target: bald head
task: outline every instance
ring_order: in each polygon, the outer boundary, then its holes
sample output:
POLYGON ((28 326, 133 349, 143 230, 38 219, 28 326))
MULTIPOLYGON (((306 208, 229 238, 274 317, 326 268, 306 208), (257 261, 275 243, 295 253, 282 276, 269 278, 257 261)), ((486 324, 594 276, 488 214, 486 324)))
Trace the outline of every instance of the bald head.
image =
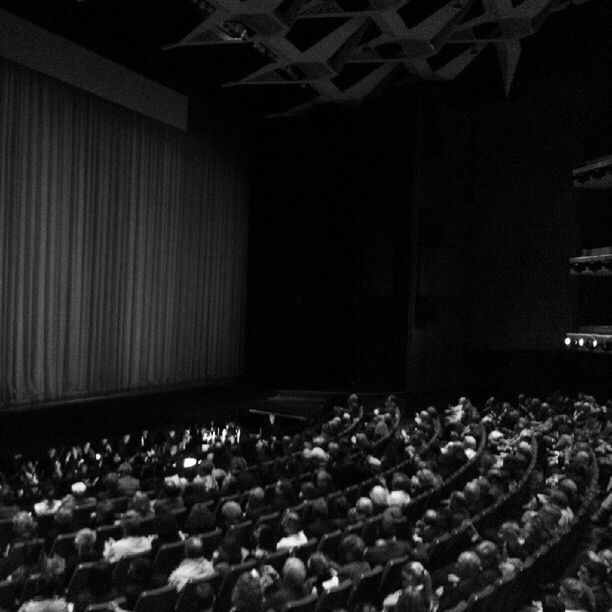
POLYGON ((185 555, 187 558, 194 559, 203 557, 204 553, 203 545, 202 540, 198 537, 189 537, 185 542, 185 555))

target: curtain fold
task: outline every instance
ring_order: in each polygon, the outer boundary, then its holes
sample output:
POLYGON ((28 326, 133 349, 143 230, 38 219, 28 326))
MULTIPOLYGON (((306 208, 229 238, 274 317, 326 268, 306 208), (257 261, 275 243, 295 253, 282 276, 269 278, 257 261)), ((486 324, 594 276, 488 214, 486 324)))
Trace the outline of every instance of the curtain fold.
POLYGON ((242 136, 228 128, 197 139, 12 63, 0 59, 0 401, 5 404, 76 397, 121 390, 236 377, 242 374, 246 267, 248 182, 242 136))

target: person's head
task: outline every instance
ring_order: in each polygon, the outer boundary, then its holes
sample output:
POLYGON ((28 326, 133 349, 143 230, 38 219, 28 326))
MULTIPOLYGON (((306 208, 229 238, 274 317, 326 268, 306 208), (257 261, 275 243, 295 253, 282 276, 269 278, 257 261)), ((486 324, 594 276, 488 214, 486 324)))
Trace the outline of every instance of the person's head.
POLYGON ((54 516, 54 521, 57 526, 61 528, 70 528, 73 523, 73 511, 71 507, 65 507, 65 506, 58 509, 54 516))
POLYGON ((293 535, 299 533, 301 526, 299 515, 295 512, 287 511, 283 516, 281 522, 281 526, 283 530, 286 535, 293 535))
POLYGON ((35 531, 36 531, 37 525, 31 514, 29 512, 21 511, 12 517, 12 526, 14 534, 19 538, 30 538, 35 531))
POLYGON ((99 502, 97 506, 95 515, 95 520, 97 525, 110 525, 114 524, 115 518, 115 507, 110 499, 106 499, 99 502))
POLYGON ((327 577, 330 572, 330 563, 328 557, 323 552, 317 551, 310 556, 308 560, 308 566, 309 574, 316 577, 323 578, 327 577))
POLYGON ((578 576, 587 586, 592 587, 596 586, 605 582, 607 575, 607 567, 603 561, 596 560, 590 557, 588 557, 580 566, 578 572, 578 576))
POLYGON ((429 606, 425 599, 422 589, 416 586, 410 586, 403 589, 396 605, 395 610, 398 612, 426 612, 429 610, 429 606))
POLYGON ((306 569, 302 560, 296 557, 296 558, 288 558, 284 565, 282 575, 284 582, 292 588, 300 590, 299 589, 303 588, 306 577, 306 569))
POLYGON ((362 538, 354 534, 350 534, 342 539, 340 546, 341 551, 345 561, 347 563, 362 561, 364 556, 365 548, 365 544, 362 538))
POLYGON ((379 485, 375 485, 370 492, 370 498, 372 502, 375 506, 382 507, 387 506, 387 496, 388 492, 383 486, 379 485))
POLYGON ((204 554, 204 550, 202 540, 198 537, 190 537, 185 540, 184 549, 185 547, 185 557, 189 559, 197 559, 202 558, 204 554))
POLYGON ((133 496, 131 502, 131 509, 143 516, 147 516, 149 514, 151 506, 149 497, 145 492, 137 491, 133 496))
POLYGON ((65 560, 57 555, 52 557, 45 557, 42 562, 42 566, 40 575, 41 577, 39 589, 39 594, 45 599, 49 599, 62 593, 64 587, 63 580, 63 576, 65 569, 65 560))
POLYGON ((146 584, 150 582, 153 576, 154 570, 151 560, 143 557, 137 557, 132 560, 128 569, 128 577, 130 581, 143 584, 146 584))
POLYGON ((222 563, 226 563, 230 565, 236 565, 242 562, 242 552, 240 544, 236 537, 232 536, 225 536, 221 542, 217 550, 218 553, 217 562, 222 563))
POLYGON ((311 510, 314 517, 323 519, 327 518, 329 512, 328 505, 324 498, 318 498, 313 501, 312 504, 311 510))
POLYGON ((79 554, 90 552, 93 550, 96 540, 96 532, 89 528, 85 528, 78 531, 75 537, 75 546, 79 554))
POLYGON ((358 514, 364 518, 371 517, 374 512, 374 508, 373 503, 371 499, 367 497, 360 497, 357 501, 355 506, 358 514))
POLYGON ((122 522, 122 526, 125 537, 135 537, 140 535, 140 526, 141 522, 137 515, 128 513, 122 522))
POLYGON ((561 583, 558 594, 566 608, 589 609, 588 593, 587 588, 581 581, 574 578, 565 578, 561 583))
POLYGON ((254 487, 249 491, 247 501, 247 508, 251 510, 255 510, 259 509, 263 507, 264 499, 264 491, 262 487, 254 487))
POLYGON ((542 603, 542 612, 565 612, 566 608, 564 603, 558 596, 549 594, 543 598, 542 603))
POLYGON ((499 553, 496 545, 490 541, 484 540, 477 545, 475 551, 479 558, 483 569, 487 569, 497 567, 499 560, 499 553))
POLYGON ((87 485, 83 482, 79 481, 72 484, 71 488, 71 492, 75 499, 82 499, 85 495, 87 491, 87 485))
POLYGON ((221 509, 221 513, 223 520, 224 524, 227 526, 239 523, 242 517, 242 510, 240 506, 237 502, 233 501, 228 501, 223 504, 221 509))
POLYGON ((477 577, 481 570, 481 564, 478 555, 472 551, 464 551, 459 556, 456 565, 456 571, 460 578, 464 579, 477 577))
POLYGON ((396 537, 396 529, 394 520, 388 515, 384 515, 382 519, 379 524, 379 528, 378 532, 380 537, 387 540, 396 537))
POLYGON ((263 608, 263 593, 259 578, 251 573, 245 572, 239 576, 233 589, 231 597, 233 608, 236 612, 260 612, 263 608))

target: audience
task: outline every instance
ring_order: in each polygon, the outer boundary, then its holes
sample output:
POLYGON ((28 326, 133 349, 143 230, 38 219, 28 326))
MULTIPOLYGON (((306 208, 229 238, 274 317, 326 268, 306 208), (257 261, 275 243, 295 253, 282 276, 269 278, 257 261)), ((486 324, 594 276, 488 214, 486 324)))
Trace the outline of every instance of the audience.
MULTIPOLYGON (((230 425, 223 440, 202 429, 171 430, 160 434, 125 435, 118 441, 49 451, 38 464, 24 460, 15 478, 35 482, 37 469, 49 481, 38 487, 38 498, 14 497, 15 484, 0 486, 0 514, 12 520, 12 532, 0 564, 1 575, 19 581, 42 565, 30 555, 28 546, 40 533, 48 555, 58 534, 75 534, 75 550, 59 573, 23 608, 31 612, 65 609, 64 591, 79 562, 95 562, 87 587, 74 603, 76 612, 83 612, 86 606, 123 596, 132 610, 142 592, 168 583, 181 593, 189 581, 201 581, 193 596, 202 610, 213 607, 219 584, 244 560, 254 560, 257 568, 238 576, 230 595, 234 610, 277 610, 312 593, 320 596, 346 579, 355 584, 372 568, 406 556, 399 589, 391 593, 365 595, 386 610, 445 610, 503 579, 520 578, 527 561, 574 524, 592 478, 592 448, 604 470, 604 488, 612 473, 610 409, 582 395, 576 403, 560 396, 545 402, 520 396, 517 406, 490 398, 480 411, 466 398, 439 415, 434 407, 422 411, 382 448, 377 441, 394 432, 397 400, 389 397, 384 407, 368 412, 354 396, 316 431, 308 428, 298 435, 284 435, 276 424, 269 436, 253 436, 230 425), (163 545, 184 539, 185 558, 166 576, 154 576, 152 560, 163 545), (114 586, 110 564, 133 555, 125 585, 114 586), (337 547, 316 551, 316 541, 337 529, 344 531, 337 547), (512 500, 519 489, 523 498, 502 515, 489 514, 499 501, 512 500), (446 543, 464 542, 444 567, 439 562, 446 543), (95 529, 122 527, 123 538, 97 537, 95 529), (233 527, 250 520, 251 533, 233 527), (200 533, 216 537, 205 546, 200 533), (25 544, 24 557, 11 552, 25 544), (354 427, 351 437, 341 435, 348 426, 354 427), (40 528, 31 512, 41 519, 49 517, 40 528)), ((543 593, 539 609, 610 610, 610 546, 583 560, 575 576, 560 582, 557 595, 543 593)), ((604 524, 612 508, 612 501, 602 504, 596 519, 604 524)), ((56 554, 49 562, 65 563, 56 554)))

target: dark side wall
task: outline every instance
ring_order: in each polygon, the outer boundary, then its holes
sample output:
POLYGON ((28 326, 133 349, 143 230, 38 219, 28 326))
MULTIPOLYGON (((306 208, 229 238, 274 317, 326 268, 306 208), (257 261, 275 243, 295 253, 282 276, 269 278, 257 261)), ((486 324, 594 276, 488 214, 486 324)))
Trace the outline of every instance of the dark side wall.
MULTIPOLYGON (((612 195, 586 193, 572 187, 571 171, 587 160, 612 153, 612 48, 609 43, 612 4, 592 3, 563 16, 557 15, 538 34, 538 39, 524 43, 532 64, 522 67, 508 99, 477 103, 471 109, 473 130, 473 200, 469 217, 469 245, 466 261, 467 299, 465 337, 469 386, 483 385, 490 392, 503 388, 594 390, 609 393, 612 365, 610 357, 568 353, 563 347, 564 334, 584 322, 584 282, 569 276, 568 259, 579 254, 582 247, 612 245, 612 215, 594 216, 597 206, 601 212, 602 198, 610 204, 612 195)), ((600 324, 612 322, 612 302, 594 315, 600 324)), ((607 287, 591 284, 596 293, 589 299, 601 302, 601 291, 607 287)))

